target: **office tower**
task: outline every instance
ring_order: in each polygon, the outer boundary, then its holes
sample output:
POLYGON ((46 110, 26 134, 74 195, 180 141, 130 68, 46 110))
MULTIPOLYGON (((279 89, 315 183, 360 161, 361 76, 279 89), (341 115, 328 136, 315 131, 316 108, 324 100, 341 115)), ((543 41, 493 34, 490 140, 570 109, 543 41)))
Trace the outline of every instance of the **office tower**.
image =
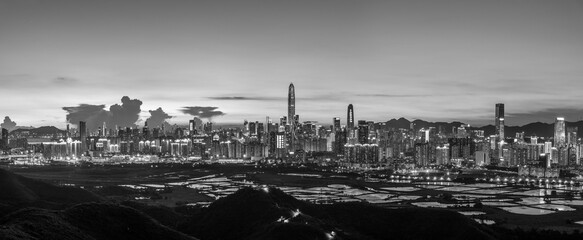
POLYGON ((102 134, 104 134, 101 136, 106 136, 107 135, 106 128, 106 122, 103 122, 102 130, 102 134))
POLYGON ((293 83, 290 83, 288 91, 288 114, 287 118, 289 127, 290 139, 289 144, 290 142, 290 150, 295 150, 295 138, 296 138, 295 134, 297 122, 294 120, 296 120, 295 107, 295 89, 293 83))
POLYGON ((567 144, 570 146, 575 146, 577 143, 577 137, 578 127, 567 127, 567 144))
POLYGON ((249 134, 252 136, 256 136, 257 134, 257 126, 256 122, 251 122, 248 124, 249 128, 249 134))
POLYGON ((258 137, 261 139, 262 134, 265 132, 265 127, 263 123, 257 122, 256 123, 256 129, 258 137))
POLYGON ((70 127, 68 123, 66 126, 66 137, 69 138, 70 136, 70 127))
POLYGON ((498 136, 499 140, 500 141, 504 140, 505 136, 504 135, 504 115, 505 117, 504 110, 504 105, 503 103, 499 103, 495 105, 495 127, 496 133, 494 133, 498 136))
POLYGON ((557 117, 555 122, 554 131, 554 146, 558 148, 565 145, 566 141, 565 124, 565 119, 562 117, 557 117))
POLYGON ((340 127, 340 119, 339 117, 335 117, 334 119, 333 117, 333 132, 337 132, 341 130, 340 127))
POLYGON ((81 143, 81 147, 82 151, 85 151, 86 149, 86 143, 87 133, 86 122, 82 121, 80 121, 79 124, 79 135, 81 143))
POLYGON ((206 122, 208 123, 204 124, 204 131, 206 134, 210 134, 212 131, 212 124, 213 126, 212 122, 206 122))
POLYGON ((288 93, 288 112, 287 116, 288 124, 292 126, 291 130, 292 128, 293 130, 293 126, 295 126, 294 120, 295 116, 295 89, 293 84, 292 82, 289 86, 288 93))
POLYGON ((7 129, 6 128, 2 128, 1 131, 1 136, 0 134, 1 139, 0 144, 0 149, 5 149, 7 148, 9 143, 8 140, 8 135, 9 133, 7 129))
POLYGON ((345 127, 344 129, 339 128, 335 133, 335 143, 334 152, 338 155, 342 155, 344 152, 344 147, 347 142, 347 136, 345 127))
POLYGON ((351 104, 348 105, 347 114, 347 129, 348 131, 352 131, 354 128, 354 116, 353 105, 351 104))
POLYGON ((265 128, 264 130, 265 132, 269 132, 269 126, 272 122, 269 116, 266 116, 265 128))
POLYGON ((150 132, 149 130, 147 121, 146 120, 144 127, 142 131, 143 137, 145 139, 149 139, 150 137, 150 132))
POLYGON ((359 120, 358 123, 358 142, 361 144, 366 144, 368 143, 369 133, 369 126, 367 122, 363 120, 359 120))
POLYGON ((193 136, 195 133, 195 129, 196 125, 195 124, 195 120, 193 119, 191 120, 189 120, 189 131, 191 136, 193 136))

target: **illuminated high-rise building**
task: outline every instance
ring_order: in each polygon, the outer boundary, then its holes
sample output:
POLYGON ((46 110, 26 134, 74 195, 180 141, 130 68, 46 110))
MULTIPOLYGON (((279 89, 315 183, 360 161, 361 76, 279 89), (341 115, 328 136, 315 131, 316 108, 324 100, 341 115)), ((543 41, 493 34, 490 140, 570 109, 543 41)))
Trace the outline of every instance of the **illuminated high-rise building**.
POLYGON ((195 135, 195 126, 196 128, 195 120, 193 119, 191 120, 189 120, 189 132, 191 136, 195 135))
POLYGON ((358 142, 361 144, 365 144, 369 143, 369 126, 367 122, 363 120, 359 120, 358 123, 358 142))
POLYGON ((293 126, 294 124, 293 120, 295 117, 295 89, 293 84, 292 82, 289 86, 288 93, 288 113, 287 118, 289 122, 287 123, 293 126))
POLYGON ((563 146, 566 144, 565 119, 562 117, 557 117, 555 122, 554 129, 554 146, 558 148, 559 147, 563 146))
POLYGON ((334 119, 333 117, 333 132, 337 132, 341 130, 340 122, 340 118, 339 117, 335 117, 334 119))
POLYGON ((287 123, 289 126, 290 139, 289 144, 290 150, 293 151, 295 150, 295 142, 296 134, 295 136, 297 122, 295 121, 296 117, 295 110, 295 88, 293 84, 294 83, 290 83, 288 91, 288 114, 287 118, 288 122, 287 123))
POLYGON ((504 108, 504 104, 502 103, 498 103, 497 105, 496 103, 495 114, 495 130, 496 130, 495 134, 498 136, 499 140, 500 141, 504 140, 505 136, 504 135, 504 115, 505 117, 504 108))
POLYGON ((351 104, 348 105, 347 114, 347 130, 352 131, 354 128, 354 114, 353 105, 351 104))
POLYGON ((86 150, 86 145, 87 131, 86 122, 84 121, 80 121, 79 124, 78 128, 79 134, 80 139, 79 139, 81 142, 81 150, 84 151, 86 150))
POLYGON ((264 130, 265 132, 269 132, 269 127, 271 123, 272 125, 272 121, 269 116, 266 116, 265 128, 264 130))
POLYGON ((567 127, 566 135, 567 143, 570 146, 576 146, 577 144, 578 139, 577 137, 578 127, 567 127))
POLYGON ((210 135, 212 131, 213 127, 212 125, 214 124, 212 122, 208 122, 204 124, 204 130, 205 134, 209 134, 210 135))

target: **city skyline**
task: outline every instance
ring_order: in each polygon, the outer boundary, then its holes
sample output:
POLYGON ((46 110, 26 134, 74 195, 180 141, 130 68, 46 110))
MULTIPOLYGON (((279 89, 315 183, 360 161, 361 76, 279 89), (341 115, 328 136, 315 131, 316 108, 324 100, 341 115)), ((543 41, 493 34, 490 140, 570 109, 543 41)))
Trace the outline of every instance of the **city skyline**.
POLYGON ((236 124, 245 120, 260 121, 267 116, 274 118, 286 115, 285 86, 293 81, 296 88, 296 111, 302 121, 313 120, 329 125, 333 117, 343 117, 349 103, 357 108, 355 120, 385 121, 401 117, 431 121, 460 121, 475 125, 493 125, 491 107, 497 103, 506 103, 505 125, 511 126, 540 121, 551 123, 560 115, 568 121, 581 121, 583 113, 580 105, 583 70, 583 6, 580 1, 549 2, 545 1, 513 2, 463 1, 368 1, 364 3, 313 1, 295 1, 291 3, 276 1, 157 2, 151 1, 20 1, 6 0, 0 3, 0 95, 6 103, 0 106, 0 115, 8 116, 20 126, 37 126, 54 125, 64 129, 67 112, 63 108, 74 108, 86 104, 107 111, 125 96, 142 102, 137 123, 142 125, 154 110, 171 123, 186 124, 201 107, 216 113, 213 122, 236 124))
MULTIPOLYGON (((200 107, 184 107, 180 111, 188 118, 183 118, 178 122, 169 122, 168 120, 174 117, 169 115, 162 111, 160 106, 157 110, 142 111, 136 114, 132 117, 138 119, 134 121, 130 120, 129 125, 119 125, 122 126, 136 125, 138 127, 145 125, 152 119, 159 123, 164 123, 164 121, 171 125, 187 126, 190 130, 193 122, 192 118, 199 119, 204 123, 205 121, 218 123, 212 119, 224 115, 221 111, 216 111, 216 107, 200 107), (150 112, 150 116, 143 116, 143 112, 150 112)), ((504 126, 520 126, 518 125, 508 125, 504 124, 504 103, 495 103, 496 108, 494 113, 495 117, 494 121, 489 123, 484 120, 484 124, 478 125, 480 127, 491 125, 495 127, 497 135, 504 136, 504 126)), ((287 115, 281 115, 289 122, 289 116, 299 117, 295 111, 295 88, 292 82, 288 87, 287 108, 287 115)), ((344 123, 340 122, 341 126, 345 126, 348 128, 354 128, 354 122, 358 119, 358 121, 366 121, 371 119, 359 119, 354 117, 354 109, 353 104, 349 103, 346 111, 347 117, 344 123)), ((105 124, 109 121, 119 121, 119 119, 115 120, 104 120, 101 122, 95 122, 94 118, 102 119, 101 112, 97 112, 96 115, 87 116, 71 117, 82 122, 89 120, 100 126, 105 124)), ((68 112, 67 120, 69 115, 79 113, 83 116, 85 109, 81 109, 85 104, 81 104, 77 107, 63 107, 64 111, 68 112)), ((27 126, 18 124, 9 116, 5 116, 3 124, 14 124, 11 128, 26 127, 39 127, 48 125, 27 126)), ((551 121, 539 121, 537 122, 556 123, 557 119, 574 122, 583 120, 583 118, 577 120, 567 119, 563 116, 571 114, 567 113, 562 115, 555 115, 551 121)), ((126 101, 140 101, 137 99, 129 99, 126 95, 122 99, 122 104, 109 105, 109 109, 116 108, 123 108, 126 101)), ((75 126, 79 124, 79 121, 67 121, 61 125, 56 124, 57 127, 65 128, 70 124, 75 126)), ((335 115, 328 125, 327 121, 319 122, 324 126, 332 126, 336 124, 336 119, 341 120, 335 115)), ((97 108, 102 107, 98 110, 107 112, 108 107, 104 106, 90 106, 89 108, 93 110, 97 108)), ((221 125, 236 125, 241 124, 241 122, 217 122, 221 125)), ((396 117, 375 122, 381 122, 406 117, 396 117)), ((410 120, 421 120, 428 121, 427 119, 419 118, 411 118, 410 120)), ((451 119, 450 122, 458 122, 462 120, 451 119)), ((319 123, 316 121, 303 119, 308 122, 319 123)), ((272 116, 266 116, 267 122, 272 116)), ((162 127, 159 124, 152 127, 162 127)), ((248 121, 248 117, 241 120, 248 121)), ((468 121, 463 123, 471 125, 468 121)), ((534 123, 534 121, 523 124, 534 123)), ((251 120, 256 122, 256 119, 251 120)))

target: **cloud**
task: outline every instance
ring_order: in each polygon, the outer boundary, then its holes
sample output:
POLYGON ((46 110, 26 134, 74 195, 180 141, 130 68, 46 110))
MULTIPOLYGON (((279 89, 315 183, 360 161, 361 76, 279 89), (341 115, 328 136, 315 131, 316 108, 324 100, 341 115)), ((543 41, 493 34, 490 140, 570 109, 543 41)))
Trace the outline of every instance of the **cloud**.
POLYGON ((149 112, 151 116, 150 117, 146 119, 146 121, 150 127, 154 127, 161 126, 165 123, 166 123, 166 120, 171 118, 173 117, 164 112, 162 108, 160 106, 158 109, 154 110, 149 110, 149 112))
POLYGON ((6 116, 4 119, 3 123, 0 124, 0 127, 3 128, 8 129, 6 130, 11 131, 15 129, 17 124, 15 123, 17 122, 12 121, 9 116, 6 116))
POLYGON ((53 82, 59 84, 74 84, 78 82, 79 82, 79 80, 74 78, 68 77, 62 77, 62 76, 53 79, 53 82))
POLYGON ((208 97, 208 99, 215 100, 227 100, 242 101, 255 100, 259 101, 263 101, 280 100, 284 98, 266 97, 252 97, 234 96, 227 96, 225 97, 208 97))
POLYGON ((425 97, 430 96, 432 95, 424 94, 358 94, 355 96, 368 97, 378 97, 393 98, 397 98, 414 97, 425 97))
POLYGON ((112 128, 115 125, 122 127, 127 127, 134 126, 136 122, 139 118, 139 114, 141 110, 142 101, 135 99, 130 99, 127 95, 121 98, 122 103, 121 105, 117 104, 110 106, 110 111, 112 115, 111 124, 112 128))
POLYGON ((88 131, 94 131, 105 122, 108 123, 111 118, 111 113, 103 108, 106 106, 104 105, 81 104, 75 107, 63 107, 62 109, 67 112, 66 118, 67 122, 78 125, 80 121, 86 121, 86 126, 88 131))
POLYGON ((210 106, 206 107, 198 106, 195 106, 191 107, 183 107, 183 108, 179 110, 183 113, 191 115, 196 117, 209 119, 209 120, 213 118, 213 117, 225 115, 226 114, 221 111, 217 111, 218 107, 212 107, 210 106))
POLYGON ((135 124, 139 118, 139 114, 141 110, 142 101, 124 96, 121 100, 122 104, 117 104, 110 106, 109 111, 105 109, 105 104, 100 105, 82 104, 75 107, 63 107, 62 109, 67 112, 66 119, 68 123, 77 124, 81 121, 85 121, 89 131, 94 131, 105 122, 108 128, 112 128, 116 126, 121 127, 135 127, 135 124))

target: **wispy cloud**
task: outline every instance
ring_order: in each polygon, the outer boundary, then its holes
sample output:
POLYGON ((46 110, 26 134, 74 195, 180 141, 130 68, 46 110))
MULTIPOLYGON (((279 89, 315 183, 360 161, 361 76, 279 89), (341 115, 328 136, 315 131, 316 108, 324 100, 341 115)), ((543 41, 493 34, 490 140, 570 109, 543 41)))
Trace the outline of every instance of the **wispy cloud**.
POLYGON ((285 98, 273 97, 253 97, 233 96, 224 96, 222 97, 208 97, 208 99, 215 100, 222 100, 241 101, 266 101, 281 100, 285 98))
POLYGON ((69 77, 65 77, 62 76, 54 78, 52 82, 54 83, 61 84, 73 84, 79 82, 79 80, 75 78, 69 77))
POLYGON ((209 120, 216 116, 220 116, 225 115, 225 113, 216 109, 218 109, 218 107, 206 106, 188 106, 186 107, 181 108, 183 109, 179 109, 182 113, 191 115, 196 117, 209 119, 209 120))
POLYGON ((363 97, 374 97, 393 98, 398 98, 417 97, 424 97, 433 96, 435 95, 425 94, 356 94, 356 96, 363 97))

